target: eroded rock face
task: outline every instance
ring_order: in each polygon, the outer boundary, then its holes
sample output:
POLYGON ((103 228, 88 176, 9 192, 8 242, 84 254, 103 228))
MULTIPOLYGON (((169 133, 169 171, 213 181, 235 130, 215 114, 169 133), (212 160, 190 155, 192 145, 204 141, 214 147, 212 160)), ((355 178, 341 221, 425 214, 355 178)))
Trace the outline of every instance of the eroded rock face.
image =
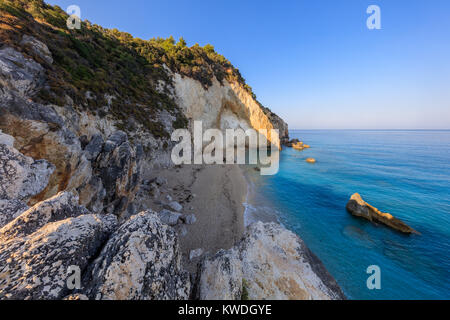
MULTIPOLYGON (((102 200, 106 213, 112 213, 118 216, 122 216, 128 207, 129 203, 133 200, 140 184, 141 177, 140 172, 141 169, 140 164, 143 154, 142 148, 138 147, 133 147, 129 141, 126 133, 121 131, 115 131, 106 141, 103 145, 101 150, 96 157, 91 156, 93 160, 94 176, 98 178, 89 182, 89 187, 99 187, 95 185, 102 185, 105 191, 103 199, 94 199, 97 200, 102 200)), ((86 148, 93 146, 88 151, 90 155, 95 155, 100 148, 96 145, 100 144, 100 139, 94 137, 91 142, 86 148)), ((84 200, 88 207, 90 207, 90 203, 84 200)), ((90 192, 85 195, 95 195, 90 192)))
POLYGON ((190 291, 190 284, 188 274, 182 271, 178 240, 174 231, 169 227, 161 223, 156 213, 148 211, 132 217, 121 226, 112 236, 88 272, 84 280, 85 286, 89 289, 85 290, 86 295, 92 299, 121 300, 161 300, 188 299, 190 291))
POLYGON ((240 84, 234 83, 230 83, 224 79, 223 86, 217 79, 213 78, 213 85, 206 90, 202 87, 201 83, 193 79, 174 74, 173 77, 177 102, 187 118, 193 121, 202 121, 204 130, 214 128, 223 130, 228 129, 241 129, 246 130, 252 128, 256 130, 267 129, 268 131, 267 140, 277 147, 281 149, 279 136, 282 135, 284 142, 287 126, 283 121, 283 125, 274 115, 272 119, 277 120, 272 123, 265 111, 257 102, 240 84), (270 133, 270 129, 277 129, 281 130, 279 135, 272 137, 270 133))
POLYGON ((41 86, 44 80, 44 70, 42 66, 33 60, 26 58, 19 52, 10 47, 6 47, 0 50, 0 85, 10 90, 23 96, 31 95, 41 86))
POLYGON ((0 199, 28 201, 30 197, 39 193, 45 188, 49 180, 50 175, 52 174, 55 168, 52 164, 45 160, 38 160, 36 161, 29 157, 25 156, 12 147, 4 144, 0 144, 0 199))
POLYGON ((279 130, 279 135, 280 143, 281 145, 285 145, 289 143, 289 128, 287 123, 280 117, 269 109, 263 107, 264 112, 271 122, 273 124, 274 128, 279 130))
POLYGON ((241 300, 244 285, 250 300, 273 299, 277 300, 344 299, 344 295, 335 281, 326 270, 318 258, 314 256, 301 239, 291 232, 274 223, 264 224, 259 222, 250 226, 243 240, 235 247, 227 251, 222 250, 212 257, 206 259, 200 264, 196 294, 199 299, 206 300, 241 300))
POLYGON ((38 40, 34 37, 28 35, 24 35, 20 44, 21 45, 28 48, 49 64, 53 64, 53 58, 51 53, 47 46, 45 44, 38 40))
POLYGON ((407 225, 402 221, 394 217, 388 213, 384 213, 364 201, 360 195, 357 193, 351 196, 351 198, 346 207, 348 212, 355 216, 361 217, 373 222, 378 222, 383 224, 395 230, 408 234, 413 234, 411 233, 419 234, 417 231, 407 225))
POLYGON ((39 204, 24 213, 0 229, 0 299, 61 299, 70 294, 66 283, 68 267, 73 265, 78 266, 82 271, 85 267, 116 226, 117 218, 111 215, 82 215, 74 217, 69 216, 85 213, 76 211, 80 208, 74 205, 76 197, 66 194, 62 194, 43 204, 39 204))

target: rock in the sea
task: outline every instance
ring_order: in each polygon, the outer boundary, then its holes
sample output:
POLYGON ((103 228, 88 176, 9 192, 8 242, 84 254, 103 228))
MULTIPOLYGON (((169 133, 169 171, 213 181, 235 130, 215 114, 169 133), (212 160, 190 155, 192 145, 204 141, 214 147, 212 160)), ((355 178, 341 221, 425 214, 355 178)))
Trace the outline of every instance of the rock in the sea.
POLYGON ((45 160, 38 160, 36 161, 29 157, 26 157, 14 148, 4 144, 0 144, 0 199, 16 199, 26 201, 32 196, 37 194, 45 188, 55 168, 52 164, 45 160))
POLYGON ((156 213, 148 211, 132 217, 115 231, 98 257, 89 269, 83 282, 87 288, 84 293, 91 299, 104 300, 169 300, 188 299, 190 292, 190 283, 188 274, 181 269, 181 256, 177 237, 174 231, 169 227, 160 222, 156 213))
POLYGON ((402 221, 394 217, 388 213, 384 213, 380 211, 363 200, 361 196, 356 192, 351 198, 346 207, 348 212, 355 216, 362 217, 370 221, 374 222, 378 222, 383 224, 398 231, 409 234, 416 233, 414 234, 419 234, 417 231, 407 225, 402 221))
POLYGON ((306 162, 313 164, 315 164, 317 162, 316 159, 312 158, 308 158, 307 157, 306 162))
POLYGON ((346 299, 336 282, 328 272, 320 261, 295 234, 274 223, 265 224, 259 222, 250 226, 242 241, 235 247, 227 251, 222 250, 212 257, 204 259, 199 268, 196 292, 197 298, 204 300, 241 300, 244 290, 250 300, 274 299, 278 300, 346 299))
POLYGON ((300 140, 295 138, 286 143, 286 146, 291 147, 295 144, 297 144, 301 141, 300 140))
POLYGON ((108 215, 93 215, 89 214, 45 224, 42 228, 36 228, 36 221, 32 220, 16 218, 16 223, 13 222, 0 229, 0 299, 22 300, 62 299, 71 293, 67 285, 69 266, 76 266, 83 270, 95 255, 114 228, 117 222, 116 216, 108 215), (11 238, 16 232, 12 229, 18 227, 22 230, 20 236, 11 238))

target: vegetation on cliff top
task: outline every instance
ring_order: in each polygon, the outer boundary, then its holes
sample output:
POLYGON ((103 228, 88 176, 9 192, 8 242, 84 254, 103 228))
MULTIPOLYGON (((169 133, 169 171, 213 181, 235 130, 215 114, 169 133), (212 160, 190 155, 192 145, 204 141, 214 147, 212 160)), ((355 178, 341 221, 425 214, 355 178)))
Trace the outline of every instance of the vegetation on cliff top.
POLYGON ((48 5, 42 0, 0 0, 0 46, 9 45, 32 57, 46 68, 46 73, 48 86, 36 95, 35 101, 50 103, 62 106, 66 103, 66 96, 70 97, 76 104, 104 116, 102 107, 107 104, 107 96, 114 96, 109 113, 122 122, 123 129, 127 129, 131 116, 158 137, 168 137, 162 126, 156 119, 156 113, 165 109, 175 117, 174 127, 178 128, 187 126, 187 120, 177 107, 170 94, 169 88, 172 81, 166 66, 172 71, 199 80, 205 88, 211 85, 214 76, 221 82, 225 79, 239 82, 254 96, 251 89, 245 82, 239 71, 223 56, 215 52, 214 47, 210 45, 202 47, 197 44, 189 48, 182 38, 177 42, 171 37, 167 39, 160 38, 143 40, 116 29, 107 29, 86 21, 82 22, 81 29, 69 30, 66 25, 68 15, 60 7, 48 5), (18 46, 24 34, 32 35, 47 45, 55 61, 52 66, 35 54, 31 48, 18 46), (94 94, 94 99, 85 93, 89 91, 94 94))

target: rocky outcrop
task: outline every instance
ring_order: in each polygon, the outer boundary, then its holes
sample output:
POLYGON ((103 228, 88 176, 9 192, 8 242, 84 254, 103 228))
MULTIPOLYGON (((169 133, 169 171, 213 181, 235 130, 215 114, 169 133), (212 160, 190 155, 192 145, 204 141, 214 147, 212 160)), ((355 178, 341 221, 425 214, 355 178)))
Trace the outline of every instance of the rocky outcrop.
POLYGON ((119 228, 108 241, 106 245, 87 273, 85 280, 85 294, 92 299, 123 300, 169 300, 188 299, 190 292, 190 283, 188 274, 182 270, 181 261, 177 236, 171 228, 161 223, 156 213, 148 211, 132 217, 119 228))
POLYGON ((346 207, 348 212, 355 216, 364 218, 372 222, 377 222, 385 225, 395 230, 408 234, 413 234, 411 233, 419 234, 417 231, 407 225, 402 221, 394 217, 388 213, 384 213, 364 201, 360 195, 357 193, 351 196, 351 198, 346 207))
POLYGON ((63 193, 48 201, 39 204, 25 212, 5 226, 0 229, 0 299, 63 299, 69 292, 66 282, 68 269, 71 266, 76 266, 83 270, 108 236, 112 232, 118 220, 112 215, 79 215, 86 213, 77 206, 77 197, 69 194, 63 193))
POLYGON ((306 246, 301 239, 291 232, 274 223, 264 224, 259 222, 250 226, 243 240, 235 247, 227 251, 222 250, 215 255, 205 259, 200 265, 198 273, 199 277, 196 290, 197 298, 207 300, 240 300, 245 290, 247 298, 252 300, 275 299, 303 300, 320 299, 343 299, 344 295, 335 281, 326 270, 320 261, 306 246))
POLYGON ((42 191, 46 186, 49 180, 50 175, 52 174, 55 168, 52 164, 45 160, 38 160, 36 161, 29 157, 25 156, 12 147, 5 144, 0 144, 0 199, 4 199, 9 200, 14 199, 26 201, 32 196, 42 191))
POLYGON ((283 145, 287 145, 289 142, 289 128, 287 123, 280 117, 269 109, 264 107, 262 107, 263 110, 266 115, 269 119, 272 124, 273 124, 274 128, 279 130, 279 134, 280 144, 283 145))
POLYGON ((32 59, 26 58, 20 53, 12 48, 8 47, 0 49, 0 87, 1 87, 7 90, 22 96, 28 96, 33 94, 44 82, 44 68, 32 59))
POLYGON ((76 300, 88 298, 95 299, 142 300, 151 299, 188 299, 190 294, 190 284, 189 275, 182 270, 178 241, 175 231, 162 223, 155 212, 144 212, 129 219, 117 229, 117 218, 113 215, 93 215, 78 204, 78 196, 66 192, 37 204, 0 229, 0 299, 63 299, 76 300), (81 288, 70 290, 67 284, 69 267, 74 266, 84 274, 81 288))
POLYGON ((33 37, 28 35, 24 35, 21 42, 20 43, 21 46, 25 47, 45 61, 46 63, 51 65, 53 62, 53 58, 51 53, 47 46, 45 44, 33 37))
POLYGON ((111 213, 120 216, 127 216, 126 211, 129 205, 134 198, 140 184, 141 175, 140 172, 140 163, 142 159, 143 153, 142 147, 133 147, 129 141, 126 133, 122 131, 116 131, 103 142, 100 136, 94 136, 86 147, 85 151, 92 162, 93 172, 93 176, 89 182, 85 185, 81 186, 80 191, 82 195, 82 199, 81 203, 85 205, 95 213, 101 208, 107 213, 111 213), (100 192, 91 193, 96 190, 100 192))
POLYGON ((63 192, 51 198, 37 204, 31 208, 23 212, 6 226, 2 233, 2 239, 12 239, 18 237, 24 237, 36 231, 49 223, 65 219, 71 217, 75 217, 83 214, 87 214, 88 212, 85 208, 78 205, 78 196, 68 192, 63 192))

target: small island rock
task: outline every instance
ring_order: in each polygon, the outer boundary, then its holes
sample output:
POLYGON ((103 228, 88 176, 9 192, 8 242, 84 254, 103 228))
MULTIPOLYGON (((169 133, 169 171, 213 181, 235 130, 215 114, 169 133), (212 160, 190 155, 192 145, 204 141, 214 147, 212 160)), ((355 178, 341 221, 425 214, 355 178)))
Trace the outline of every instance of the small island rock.
POLYGON ((418 232, 410 227, 400 220, 394 217, 388 213, 384 213, 380 211, 376 208, 365 202, 359 194, 355 193, 351 198, 346 207, 349 213, 355 216, 362 217, 370 221, 373 221, 381 223, 398 231, 409 234, 413 233, 418 234, 418 232))

